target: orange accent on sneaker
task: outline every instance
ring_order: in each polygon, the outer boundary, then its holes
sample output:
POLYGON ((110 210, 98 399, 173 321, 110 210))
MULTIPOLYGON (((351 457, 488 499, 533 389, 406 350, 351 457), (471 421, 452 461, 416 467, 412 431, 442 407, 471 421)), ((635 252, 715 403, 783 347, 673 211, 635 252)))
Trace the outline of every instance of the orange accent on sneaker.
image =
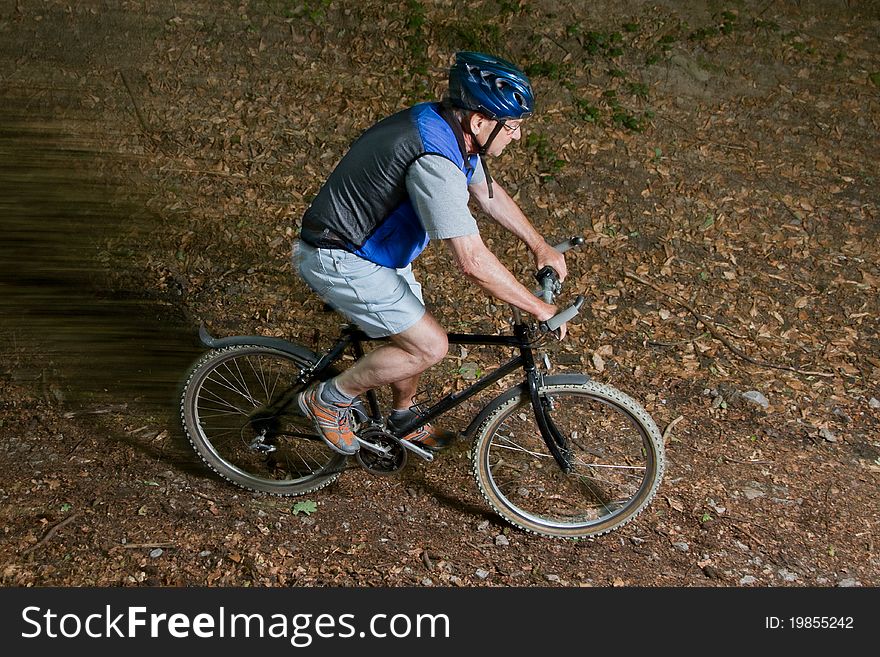
POLYGON ((433 451, 438 451, 444 449, 452 444, 456 438, 456 434, 452 432, 435 428, 432 424, 428 423, 401 438, 404 440, 409 441, 433 451))
POLYGON ((353 455, 359 450, 360 446, 355 435, 351 429, 349 416, 350 412, 350 405, 344 406, 338 406, 324 402, 320 397, 318 383, 299 395, 298 404, 304 415, 311 418, 319 434, 331 449, 343 455, 353 455))

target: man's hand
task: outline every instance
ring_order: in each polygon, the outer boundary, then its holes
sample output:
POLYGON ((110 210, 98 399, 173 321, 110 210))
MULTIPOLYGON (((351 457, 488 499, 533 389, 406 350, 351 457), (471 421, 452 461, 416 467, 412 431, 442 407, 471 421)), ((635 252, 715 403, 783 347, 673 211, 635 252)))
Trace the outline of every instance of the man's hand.
MULTIPOLYGON (((542 322, 548 320, 558 313, 560 309, 553 305, 548 304, 544 304, 546 308, 546 311, 535 316, 542 322)), ((567 324, 563 324, 553 333, 560 341, 565 338, 567 331, 567 324)))
POLYGON ((533 251, 537 271, 546 266, 550 266, 555 270, 559 277, 560 281, 564 280, 567 275, 567 267, 564 256, 545 241, 533 251))

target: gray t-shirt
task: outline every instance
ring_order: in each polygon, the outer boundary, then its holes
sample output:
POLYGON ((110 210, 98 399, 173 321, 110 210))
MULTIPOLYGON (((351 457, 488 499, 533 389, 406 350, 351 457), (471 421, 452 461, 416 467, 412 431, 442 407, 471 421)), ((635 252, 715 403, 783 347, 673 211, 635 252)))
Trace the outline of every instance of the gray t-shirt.
MULTIPOLYGON (((469 196, 465 174, 452 162, 446 158, 438 155, 425 155, 414 162, 409 168, 406 179, 406 187, 412 203, 430 239, 446 239, 479 233, 478 226, 468 206, 469 196)), ((470 183, 475 184, 486 180, 482 165, 478 162, 470 183)))

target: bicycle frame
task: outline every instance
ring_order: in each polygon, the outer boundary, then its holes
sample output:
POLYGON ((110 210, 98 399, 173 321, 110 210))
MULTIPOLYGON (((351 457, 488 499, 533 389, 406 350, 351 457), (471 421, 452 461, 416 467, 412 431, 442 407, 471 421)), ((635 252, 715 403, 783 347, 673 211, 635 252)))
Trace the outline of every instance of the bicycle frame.
MULTIPOLYGON (((468 334, 448 333, 449 344, 509 347, 519 353, 463 390, 445 395, 400 428, 395 434, 398 438, 437 418, 518 369, 524 370, 526 387, 541 435, 552 455, 564 472, 569 473, 572 468, 566 439, 555 426, 539 393, 543 378, 536 365, 530 328, 522 321, 520 313, 514 309, 513 335, 468 334)), ((212 337, 203 325, 199 329, 200 340, 206 347, 219 348, 235 345, 259 345, 273 348, 318 362, 314 366, 303 371, 295 383, 263 412, 278 412, 296 402, 296 392, 318 380, 325 379, 335 364, 347 349, 351 348, 356 358, 361 358, 365 353, 362 345, 368 342, 387 341, 389 338, 372 338, 353 325, 344 326, 339 340, 322 356, 300 346, 282 339, 263 336, 239 336, 217 339, 212 337)), ((375 390, 371 390, 365 394, 370 412, 364 414, 379 425, 382 416, 375 390)), ((424 458, 431 460, 432 456, 429 452, 413 448, 424 458)))
MULTIPOLYGON (((448 333, 449 344, 487 346, 500 346, 518 350, 518 354, 462 390, 445 395, 400 427, 393 435, 399 438, 434 420, 518 369, 523 369, 532 406, 540 432, 552 455, 564 472, 569 473, 572 468, 566 439, 555 426, 539 394, 542 377, 536 365, 532 348, 531 330, 516 314, 512 335, 465 334, 448 333)), ((358 359, 364 356, 363 342, 387 341, 387 338, 371 338, 361 330, 348 324, 343 330, 343 335, 332 348, 323 355, 313 368, 303 372, 296 384, 306 386, 319 379, 324 372, 336 362, 350 346, 358 359)), ((370 390, 365 394, 369 408, 369 416, 377 423, 381 422, 381 412, 375 391, 370 390)))

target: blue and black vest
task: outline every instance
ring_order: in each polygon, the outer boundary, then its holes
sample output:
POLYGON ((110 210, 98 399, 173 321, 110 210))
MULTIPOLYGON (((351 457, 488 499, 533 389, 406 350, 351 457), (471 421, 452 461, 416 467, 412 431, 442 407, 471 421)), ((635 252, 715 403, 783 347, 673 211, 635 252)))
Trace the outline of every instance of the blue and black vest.
POLYGON ((429 154, 443 156, 455 164, 470 181, 479 157, 467 154, 461 128, 452 115, 452 110, 438 103, 423 103, 397 113, 379 122, 360 136, 336 167, 304 214, 301 237, 307 243, 318 248, 343 248, 379 265, 396 268, 407 266, 426 247, 429 239, 410 201, 406 187, 407 168, 419 158, 429 154))

